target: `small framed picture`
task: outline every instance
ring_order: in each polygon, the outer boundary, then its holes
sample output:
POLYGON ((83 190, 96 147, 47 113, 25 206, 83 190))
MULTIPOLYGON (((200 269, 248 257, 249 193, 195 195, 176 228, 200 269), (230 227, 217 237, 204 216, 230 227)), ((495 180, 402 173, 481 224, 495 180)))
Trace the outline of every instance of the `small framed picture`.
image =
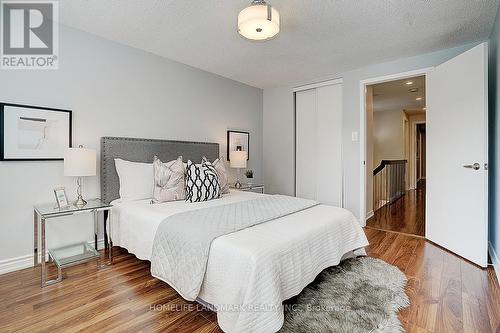
POLYGON ((230 151, 247 151, 247 159, 248 161, 250 156, 249 145, 249 132, 237 131, 231 130, 227 130, 227 161, 230 161, 230 151))
POLYGON ((56 199, 57 204, 59 209, 65 208, 69 207, 69 202, 67 197, 66 192, 64 187, 60 187, 62 188, 58 188, 54 189, 54 192, 56 199))

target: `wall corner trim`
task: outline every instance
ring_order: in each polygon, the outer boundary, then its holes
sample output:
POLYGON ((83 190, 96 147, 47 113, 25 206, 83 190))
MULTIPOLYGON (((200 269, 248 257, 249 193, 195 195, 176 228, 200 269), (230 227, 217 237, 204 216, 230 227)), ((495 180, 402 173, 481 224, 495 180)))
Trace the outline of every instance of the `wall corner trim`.
POLYGON ((488 242, 488 247, 490 256, 492 261, 492 265, 494 269, 495 274, 497 279, 497 282, 500 282, 499 273, 500 275, 500 259, 494 249, 491 243, 492 242, 488 242))

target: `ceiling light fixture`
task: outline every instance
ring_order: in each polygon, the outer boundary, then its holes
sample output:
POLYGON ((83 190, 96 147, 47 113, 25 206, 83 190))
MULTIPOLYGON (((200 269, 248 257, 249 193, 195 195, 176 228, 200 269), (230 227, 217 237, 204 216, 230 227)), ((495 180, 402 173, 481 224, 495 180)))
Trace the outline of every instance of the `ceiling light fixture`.
POLYGON ((408 81, 407 80, 406 85, 411 85, 414 83, 412 81, 408 81))
POLYGON ((278 34, 280 30, 280 16, 278 11, 274 8, 273 8, 263 0, 253 0, 250 6, 241 11, 238 16, 238 32, 247 39, 254 40, 267 40, 272 38, 278 34))

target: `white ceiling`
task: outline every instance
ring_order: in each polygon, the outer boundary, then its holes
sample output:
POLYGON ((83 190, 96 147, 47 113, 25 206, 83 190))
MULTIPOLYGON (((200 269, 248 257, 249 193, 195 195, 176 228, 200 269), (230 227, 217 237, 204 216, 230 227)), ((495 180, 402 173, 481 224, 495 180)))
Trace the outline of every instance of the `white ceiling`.
POLYGON ((421 76, 408 79, 387 82, 379 84, 373 85, 373 108, 374 112, 385 111, 419 110, 422 110, 426 105, 425 80, 425 76, 421 76), (417 92, 410 91, 410 89, 417 89, 417 92), (423 99, 419 101, 416 100, 419 96, 423 99), (411 85, 405 84, 412 81, 411 85))
POLYGON ((282 23, 281 32, 276 39, 265 42, 251 42, 239 36, 236 25, 238 12, 249 4, 250 0, 70 0, 60 2, 60 20, 63 24, 159 55, 260 88, 300 83, 362 66, 433 51, 485 39, 489 36, 500 0, 271 0, 272 5, 280 11, 282 23))

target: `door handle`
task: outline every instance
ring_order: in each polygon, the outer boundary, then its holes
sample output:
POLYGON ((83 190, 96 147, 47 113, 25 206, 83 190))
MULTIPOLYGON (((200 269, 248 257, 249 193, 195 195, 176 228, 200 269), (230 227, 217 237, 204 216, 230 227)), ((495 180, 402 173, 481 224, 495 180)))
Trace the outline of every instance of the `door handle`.
POLYGON ((481 166, 480 165, 479 163, 475 163, 471 165, 465 165, 462 167, 476 170, 479 170, 481 166))

